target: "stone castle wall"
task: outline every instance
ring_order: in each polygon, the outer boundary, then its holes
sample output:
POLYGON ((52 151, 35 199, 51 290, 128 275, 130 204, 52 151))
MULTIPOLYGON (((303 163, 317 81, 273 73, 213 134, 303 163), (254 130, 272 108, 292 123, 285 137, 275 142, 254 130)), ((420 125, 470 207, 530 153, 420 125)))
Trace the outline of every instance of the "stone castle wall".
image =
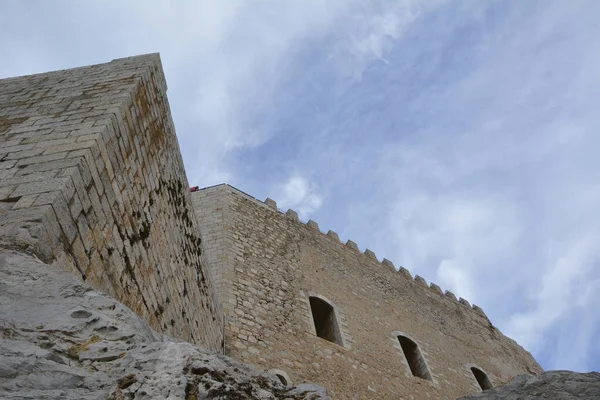
POLYGON ((221 185, 190 194, 166 96, 166 85, 158 54, 116 60, 106 64, 30 76, 0 80, 0 247, 36 255, 45 262, 67 267, 95 287, 125 303, 159 331, 276 371, 292 382, 314 381, 328 387, 338 399, 451 398, 479 391, 471 366, 486 372, 494 385, 505 382, 517 374, 542 372, 540 367, 526 351, 499 332, 480 309, 401 269, 397 272, 388 260, 379 261, 371 251, 360 252, 355 242, 340 243, 336 233, 321 233, 316 222, 301 223, 294 211, 279 212, 273 200, 261 202, 228 185, 221 185), (422 358, 409 364, 398 338, 401 334, 417 343, 422 358), (316 328, 312 304, 321 304, 328 326, 316 328), (413 369, 425 370, 425 380, 412 375, 413 369))
POLYGON ((203 267, 198 227, 190 201, 189 188, 177 141, 166 95, 167 88, 158 54, 117 60, 101 65, 0 80, 0 247, 18 249, 36 255, 45 261, 67 265, 94 287, 106 292, 124 303, 150 322, 155 329, 220 352, 223 345, 223 325, 220 308, 203 267))
POLYGON ((226 315, 226 353, 264 368, 284 371, 293 382, 311 381, 324 385, 339 399, 436 398, 454 398, 481 390, 470 368, 474 366, 486 372, 493 384, 500 384, 521 373, 536 373, 542 371, 531 355, 495 328, 478 306, 471 307, 468 302, 427 283, 420 277, 412 278, 407 270, 396 271, 388 259, 380 263, 372 252, 361 253, 354 242, 341 243, 334 232, 321 233, 316 222, 301 223, 293 211, 279 212, 273 200, 261 202, 228 185, 218 185, 192 194, 203 241, 205 256, 218 289, 219 298, 226 315), (323 299, 333 306, 340 332, 339 344, 317 337, 309 300, 310 296, 323 299), (398 340, 398 335, 407 336, 419 345, 431 381, 413 376, 398 340))

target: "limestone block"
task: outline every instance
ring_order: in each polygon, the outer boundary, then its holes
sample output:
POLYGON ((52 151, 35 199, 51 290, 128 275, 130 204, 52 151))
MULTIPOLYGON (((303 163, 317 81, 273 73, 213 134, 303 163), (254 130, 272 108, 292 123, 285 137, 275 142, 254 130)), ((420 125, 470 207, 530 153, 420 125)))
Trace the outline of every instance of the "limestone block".
POLYGON ((364 252, 364 254, 373 259, 377 260, 377 257, 375 253, 369 249, 366 249, 364 252))
POLYGON ((477 306, 478 305, 473 304, 472 307, 473 310, 479 314, 487 318, 487 316, 481 307, 477 306))
POLYGON ((395 267, 392 261, 388 260, 387 258, 383 258, 382 263, 384 265, 394 271, 396 271, 395 267))
POLYGON ((430 288, 436 293, 440 295, 443 295, 443 292, 439 286, 434 283, 430 283, 430 288))
POLYGON ((309 220, 306 225, 310 228, 314 230, 319 231, 319 227, 318 223, 312 220, 309 220))
POLYGON ((470 308, 471 307, 469 302, 463 298, 461 296, 458 301, 462 304, 470 308))
POLYGON ((359 250, 357 245, 354 241, 350 240, 349 239, 346 243, 346 246, 354 250, 359 250))
POLYGON ((289 209, 288 209, 286 213, 286 217, 287 216, 292 219, 296 221, 298 221, 299 220, 297 212, 293 210, 289 209))
POLYGON ((410 280, 413 280, 413 278, 410 272, 405 268, 401 266, 402 267, 399 267, 398 271, 401 275, 410 280))
POLYGON ((331 230, 330 229, 327 233, 327 237, 328 236, 336 240, 337 241, 339 241, 340 240, 338 234, 335 232, 331 230))
POLYGON ((269 198, 268 197, 265 201, 265 204, 271 208, 275 210, 277 210, 277 203, 273 200, 269 198))
POLYGON ((457 301, 457 299, 454 293, 448 290, 445 291, 445 296, 449 298, 454 301, 457 301))
POLYGON ((428 287, 427 283, 425 279, 418 275, 415 275, 414 279, 415 283, 416 283, 420 286, 427 288, 428 287))

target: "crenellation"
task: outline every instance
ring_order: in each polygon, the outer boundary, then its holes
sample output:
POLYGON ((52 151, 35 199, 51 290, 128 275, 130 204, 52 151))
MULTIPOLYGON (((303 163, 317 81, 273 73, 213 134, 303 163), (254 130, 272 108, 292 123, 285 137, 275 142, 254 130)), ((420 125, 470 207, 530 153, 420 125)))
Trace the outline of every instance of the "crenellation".
POLYGON ((319 226, 318 223, 312 220, 309 220, 306 224, 308 227, 312 229, 320 232, 319 226))
POLYGON ((443 295, 443 292, 440 287, 436 284, 432 282, 431 282, 429 286, 434 292, 440 295, 443 295))
POLYGON ((353 241, 352 240, 348 240, 345 245, 350 248, 354 250, 359 251, 357 244, 353 241))
POLYGON ((365 249, 364 253, 366 256, 371 258, 375 260, 378 260, 376 254, 372 251, 369 249, 365 249))
MULTIPOLYGON (((234 190, 238 191, 244 195, 244 197, 258 204, 267 206, 268 208, 281 214, 283 213, 277 209, 277 203, 273 200, 269 198, 262 202, 242 191, 226 184, 221 184, 208 188, 204 188, 200 191, 213 190, 221 186, 227 186, 234 190)), ((430 289, 439 294, 445 294, 439 286, 435 284, 428 285, 424 278, 415 275, 415 281, 417 276, 421 279, 416 282, 420 286, 431 288, 430 289)), ((288 209, 285 215, 293 220, 300 222, 298 215, 294 210, 288 209)), ((305 225, 318 232, 321 232, 318 223, 311 219, 305 225)), ((407 269, 400 267, 398 271, 399 272, 408 279, 413 280, 411 273, 407 269)), ((344 244, 348 247, 354 250, 360 251, 357 244, 353 240, 349 240, 344 244)), ((369 249, 366 249, 363 254, 370 258, 378 261, 376 254, 369 249)), ((392 262, 385 258, 380 262, 394 271, 396 270, 392 262)), ((337 233, 331 230, 329 230, 326 235, 339 241, 339 237, 337 233)))
POLYGON ((444 295, 453 301, 456 302, 458 301, 457 298, 454 293, 448 290, 446 290, 444 294, 446 294, 444 295))
MULTIPOLYGON (((476 327, 489 331, 489 321, 481 319, 475 309, 471 315, 467 308, 459 307, 465 320, 455 320, 456 306, 435 283, 429 284, 417 274, 414 281, 409 271, 402 267, 396 272, 393 263, 385 258, 381 263, 369 248, 360 256, 357 244, 350 239, 342 246, 337 234, 331 230, 324 234, 312 222, 295 225, 288 216, 273 209, 230 186, 224 186, 207 196, 202 194, 203 190, 192 193, 205 242, 204 252, 212 260, 224 251, 232 251, 226 260, 208 261, 220 282, 218 289, 224 297, 241 299, 222 307, 227 313, 226 353, 269 369, 283 367, 294 381, 313 380, 332 388, 338 393, 361 393, 368 399, 371 392, 359 386, 350 389, 329 374, 323 375, 307 366, 319 365, 319 369, 352 373, 357 365, 363 371, 372 371, 368 378, 375 383, 374 376, 387 377, 379 386, 380 390, 400 384, 396 393, 404 393, 403 385, 409 385, 410 371, 406 374, 395 364, 399 359, 386 359, 388 352, 378 339, 383 322, 410 330, 409 335, 417 340, 435 382, 431 387, 448 389, 448 385, 460 386, 465 377, 459 374, 451 379, 457 366, 444 367, 442 360, 448 352, 457 354, 464 350, 464 341, 454 341, 446 336, 447 332, 462 332, 466 329, 469 343, 478 343, 477 352, 471 353, 466 362, 475 361, 497 376, 504 374, 480 356, 486 351, 476 327), (317 334, 310 296, 326 297, 332 306, 339 333, 326 338, 317 334), (206 224, 213 216, 215 204, 213 199, 220 199, 219 209, 228 211, 222 215, 222 228, 215 230, 206 224), (217 232, 231 239, 227 244, 207 245, 206 240, 217 232), (439 332, 432 337, 428 332, 433 324, 439 332), (367 265, 383 265, 387 268, 363 268, 367 265), (422 319, 427 328, 416 329, 422 319), (396 321, 396 313, 406 313, 396 321), (393 279, 400 273, 404 279, 393 279), (226 279, 220 271, 228 271, 226 279), (441 376, 449 376, 444 380, 437 380, 441 376), (418 285, 428 290, 416 289, 418 285)), ((431 392, 427 396, 438 399, 441 392, 431 392)), ((420 386, 409 393, 424 393, 420 386)), ((464 388, 473 387, 468 376, 464 388)), ((355 382, 364 382, 363 378, 356 377, 355 382)))
POLYGON ((387 259, 388 258, 383 258, 382 262, 381 263, 392 270, 392 271, 396 272, 395 266, 394 266, 393 262, 387 259))
POLYGON ((286 216, 298 222, 299 222, 299 218, 297 212, 293 210, 289 209, 288 209, 286 213, 286 216))
POLYGON ((413 278, 410 272, 405 268, 401 266, 400 268, 399 266, 398 273, 400 274, 411 281, 413 280, 413 278))
POLYGON ((275 210, 277 210, 277 203, 273 200, 269 198, 266 198, 265 203, 266 205, 275 210))
POLYGON ((485 313, 482 308, 474 304, 473 303, 472 308, 473 310, 479 314, 487 319, 488 319, 486 314, 485 313))
POLYGON ((340 241, 338 234, 334 231, 330 230, 327 232, 327 236, 331 237, 333 239, 337 242, 341 242, 340 241))
POLYGON ((460 297, 458 301, 460 303, 470 308, 471 308, 471 307, 470 303, 466 300, 464 298, 460 297))
POLYGON ((425 279, 418 275, 415 275, 414 277, 414 281, 416 284, 425 288, 428 288, 428 285, 425 279))

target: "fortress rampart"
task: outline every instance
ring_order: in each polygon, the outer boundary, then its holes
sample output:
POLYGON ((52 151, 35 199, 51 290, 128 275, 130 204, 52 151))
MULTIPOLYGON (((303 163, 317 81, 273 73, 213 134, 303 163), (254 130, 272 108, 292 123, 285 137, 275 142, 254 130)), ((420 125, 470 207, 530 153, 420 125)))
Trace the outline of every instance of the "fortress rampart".
POLYGON ((280 212, 271 198, 262 202, 228 185, 218 185, 191 194, 198 217, 205 253, 226 317, 226 354, 268 369, 277 369, 286 373, 286 380, 315 382, 326 386, 342 399, 361 398, 453 398, 482 390, 470 367, 484 372, 493 385, 505 382, 517 374, 541 372, 541 368, 527 352, 493 326, 480 308, 460 299, 417 276, 413 279, 407 269, 396 270, 388 259, 380 263, 372 251, 360 252, 354 242, 341 243, 336 232, 321 233, 315 221, 300 222, 295 211, 280 212), (319 332, 319 301, 327 302, 333 310, 329 325, 334 332, 319 332), (417 344, 422 360, 413 364, 398 337, 405 337, 417 344), (423 377, 413 376, 413 368, 423 377))
POLYGON ((0 245, 32 252, 45 261, 60 260, 94 287, 110 294, 147 319, 155 329, 218 351, 223 347, 222 319, 218 303, 214 301, 201 259, 200 237, 189 197, 189 189, 166 97, 166 85, 158 54, 117 60, 106 64, 29 76, 0 80, 0 245))
POLYGON ((106 64, 0 80, 0 247, 32 254, 47 262, 66 266, 90 284, 126 304, 159 331, 273 371, 288 383, 309 381, 324 384, 338 399, 454 398, 505 382, 517 374, 542 372, 531 355, 499 332, 480 309, 408 272, 385 258, 380 262, 371 250, 360 252, 355 242, 341 243, 336 232, 321 233, 316 222, 301 223, 295 211, 280 212, 274 200, 259 201, 231 186, 221 185, 190 193, 166 95, 167 87, 158 54, 115 60, 106 64))

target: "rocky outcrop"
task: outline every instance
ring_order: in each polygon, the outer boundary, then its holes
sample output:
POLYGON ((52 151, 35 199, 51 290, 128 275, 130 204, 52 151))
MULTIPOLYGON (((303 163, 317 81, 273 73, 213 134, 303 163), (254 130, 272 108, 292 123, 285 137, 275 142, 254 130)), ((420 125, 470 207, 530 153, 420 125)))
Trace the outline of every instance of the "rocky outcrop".
POLYGON ((97 292, 68 272, 61 271, 34 258, 17 252, 0 250, 0 399, 11 399, 241 399, 329 399, 325 389, 317 385, 303 384, 293 387, 284 387, 276 377, 225 356, 204 351, 191 344, 177 341, 151 330, 146 322, 122 304, 102 293, 97 292))
POLYGON ((587 400, 596 399, 600 399, 600 373, 596 372, 584 373, 579 373, 568 371, 549 371, 536 376, 522 375, 516 377, 507 384, 493 389, 487 390, 481 393, 465 397, 459 400, 536 400, 541 399, 564 400, 583 399, 587 400))

